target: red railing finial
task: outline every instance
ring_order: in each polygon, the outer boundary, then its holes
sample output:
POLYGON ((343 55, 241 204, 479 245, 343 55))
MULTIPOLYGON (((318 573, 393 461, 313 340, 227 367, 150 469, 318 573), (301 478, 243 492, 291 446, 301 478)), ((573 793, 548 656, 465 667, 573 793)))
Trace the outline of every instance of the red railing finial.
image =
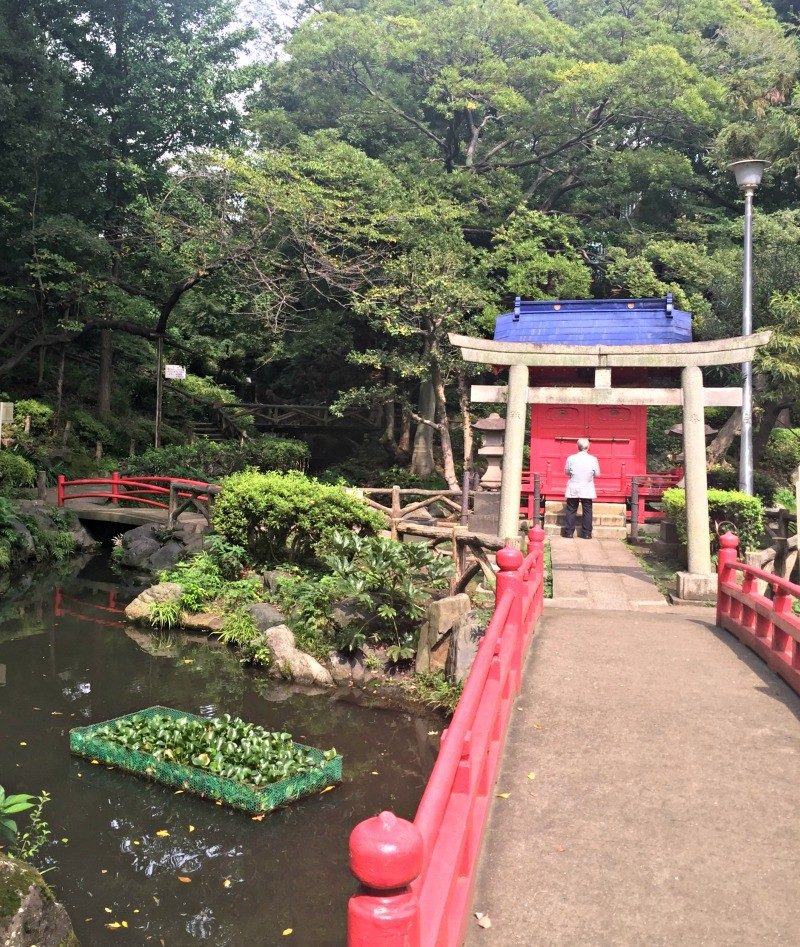
POLYGON ((409 887, 423 869, 423 841, 419 829, 413 824, 386 811, 357 825, 350 836, 350 870, 366 889, 350 899, 348 910, 348 947, 416 947, 419 942, 419 915, 417 899, 409 887))

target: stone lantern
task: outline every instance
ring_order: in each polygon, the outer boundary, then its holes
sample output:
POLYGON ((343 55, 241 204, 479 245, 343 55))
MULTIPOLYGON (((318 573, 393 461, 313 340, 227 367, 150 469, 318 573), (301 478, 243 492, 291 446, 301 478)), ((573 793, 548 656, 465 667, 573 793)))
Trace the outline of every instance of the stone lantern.
POLYGON ((492 413, 486 418, 474 423, 473 427, 481 433, 483 445, 478 451, 478 455, 487 458, 487 469, 480 481, 480 489, 475 495, 473 512, 470 517, 470 528, 477 532, 497 535, 499 527, 500 503, 500 490, 502 479, 502 468, 506 420, 496 413, 492 413))

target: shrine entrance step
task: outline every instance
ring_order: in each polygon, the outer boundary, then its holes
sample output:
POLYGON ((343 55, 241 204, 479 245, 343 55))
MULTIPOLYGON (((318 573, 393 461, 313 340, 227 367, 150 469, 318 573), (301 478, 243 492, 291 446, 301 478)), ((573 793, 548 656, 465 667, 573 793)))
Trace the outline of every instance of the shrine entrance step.
MULTIPOLYGON (((625 539, 627 535, 625 504, 595 501, 593 505, 593 537, 600 539, 625 539)), ((545 504, 544 529, 550 535, 557 535, 565 524, 566 507, 563 500, 548 500, 545 504)), ((580 508, 576 522, 580 523, 580 508)))

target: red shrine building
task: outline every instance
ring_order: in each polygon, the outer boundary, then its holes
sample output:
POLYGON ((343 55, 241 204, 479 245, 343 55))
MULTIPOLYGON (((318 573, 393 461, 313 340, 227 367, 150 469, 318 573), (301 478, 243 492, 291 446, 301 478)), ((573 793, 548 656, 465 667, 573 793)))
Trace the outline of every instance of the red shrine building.
MULTIPOLYGON (((523 474, 523 506, 529 517, 533 515, 535 485, 542 500, 562 500, 567 479, 563 468, 568 455, 575 452, 578 437, 589 437, 592 453, 598 458, 602 475, 596 480, 598 501, 610 504, 623 504, 631 498, 633 477, 642 478, 647 474, 647 406, 643 404, 618 404, 568 403, 568 389, 583 389, 594 385, 594 371, 577 367, 543 367, 530 370, 530 386, 564 390, 564 403, 549 403, 533 400, 530 406, 530 446, 528 470, 523 474)), ((660 345, 692 342, 691 314, 675 308, 671 295, 661 299, 636 299, 528 301, 517 298, 513 311, 497 317, 493 339, 504 342, 521 342, 551 346, 630 345, 660 345)), ((634 368, 610 368, 609 387, 615 389, 644 389, 655 383, 679 384, 679 373, 672 369, 634 368)), ((679 477, 666 475, 657 492, 679 477)), ((649 486, 642 484, 642 512, 649 486)))

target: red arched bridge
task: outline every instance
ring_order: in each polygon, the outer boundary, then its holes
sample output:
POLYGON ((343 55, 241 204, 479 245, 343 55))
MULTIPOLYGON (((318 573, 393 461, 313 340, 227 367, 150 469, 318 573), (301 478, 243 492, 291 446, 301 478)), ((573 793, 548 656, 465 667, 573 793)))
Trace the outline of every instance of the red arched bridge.
POLYGON ((198 516, 210 522, 213 501, 220 489, 216 484, 184 478, 160 476, 124 476, 115 471, 108 477, 67 480, 62 474, 57 478, 56 501, 58 506, 63 507, 67 504, 80 519, 134 525, 153 523, 164 523, 171 528, 182 514, 198 516))
MULTIPOLYGON (((349 902, 348 947, 483 947, 487 945, 591 945, 796 943, 800 924, 800 901, 774 895, 787 889, 800 847, 796 792, 800 769, 800 586, 737 560, 737 537, 726 533, 720 540, 717 610, 663 606, 649 611, 562 607, 543 608, 543 530, 530 531, 528 557, 510 548, 499 551, 495 609, 412 823, 386 811, 357 825, 350 838, 350 866, 362 888, 349 902)), ((589 547, 574 541, 569 548, 573 566, 589 547)), ((621 584, 630 568, 623 562, 609 581, 621 584)))

